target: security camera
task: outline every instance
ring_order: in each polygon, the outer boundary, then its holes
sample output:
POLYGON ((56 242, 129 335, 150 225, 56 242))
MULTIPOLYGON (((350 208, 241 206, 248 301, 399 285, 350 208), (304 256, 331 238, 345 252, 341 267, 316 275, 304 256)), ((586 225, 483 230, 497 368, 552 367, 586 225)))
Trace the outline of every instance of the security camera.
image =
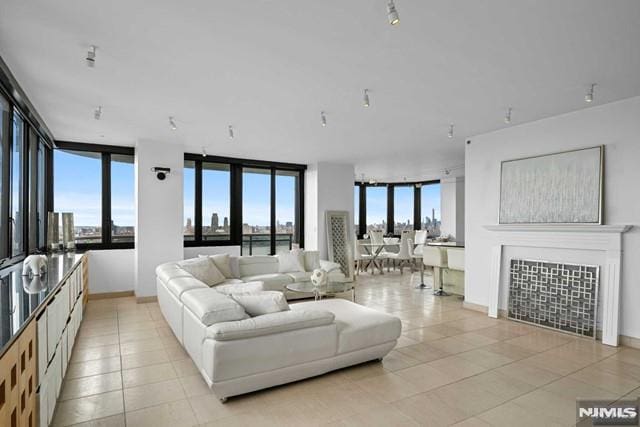
POLYGON ((166 179, 167 175, 171 172, 170 168, 162 167, 153 167, 151 170, 156 173, 157 179, 162 181, 166 179))

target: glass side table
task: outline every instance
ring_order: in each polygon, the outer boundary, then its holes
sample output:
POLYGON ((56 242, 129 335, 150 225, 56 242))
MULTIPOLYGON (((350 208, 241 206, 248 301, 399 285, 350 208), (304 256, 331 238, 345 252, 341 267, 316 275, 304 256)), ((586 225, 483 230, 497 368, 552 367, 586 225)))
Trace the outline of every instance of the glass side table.
POLYGON ((308 293, 314 294, 314 300, 320 300, 326 296, 334 296, 337 294, 345 293, 350 291, 352 300, 355 303, 355 291, 354 282, 339 282, 331 281, 326 284, 316 288, 311 282, 301 282, 289 284, 285 286, 286 289, 293 292, 308 293))

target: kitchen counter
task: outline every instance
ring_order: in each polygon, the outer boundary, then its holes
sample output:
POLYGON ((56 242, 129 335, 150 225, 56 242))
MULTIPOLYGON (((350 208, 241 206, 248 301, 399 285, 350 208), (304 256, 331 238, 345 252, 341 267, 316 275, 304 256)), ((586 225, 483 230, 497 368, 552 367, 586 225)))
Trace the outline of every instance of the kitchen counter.
POLYGON ((32 318, 38 314, 50 298, 82 259, 82 254, 75 252, 51 254, 47 254, 47 272, 41 276, 22 276, 23 263, 19 263, 10 267, 0 270, 0 358, 32 318))

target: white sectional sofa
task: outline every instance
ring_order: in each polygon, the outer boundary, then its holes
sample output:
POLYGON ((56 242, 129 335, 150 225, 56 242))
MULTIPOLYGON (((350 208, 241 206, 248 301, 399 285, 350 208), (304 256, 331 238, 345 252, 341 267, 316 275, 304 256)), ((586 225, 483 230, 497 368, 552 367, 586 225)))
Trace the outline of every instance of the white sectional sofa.
POLYGON ((278 273, 265 273, 272 257, 241 257, 239 261, 241 280, 210 287, 194 277, 176 263, 166 263, 156 268, 158 301, 163 314, 177 338, 191 357, 209 386, 222 401, 229 397, 318 375, 348 366, 382 358, 394 348, 401 331, 401 323, 398 318, 342 299, 329 299, 296 303, 280 311, 250 317, 237 302, 238 295, 261 288, 272 289, 279 287, 285 279, 278 273))

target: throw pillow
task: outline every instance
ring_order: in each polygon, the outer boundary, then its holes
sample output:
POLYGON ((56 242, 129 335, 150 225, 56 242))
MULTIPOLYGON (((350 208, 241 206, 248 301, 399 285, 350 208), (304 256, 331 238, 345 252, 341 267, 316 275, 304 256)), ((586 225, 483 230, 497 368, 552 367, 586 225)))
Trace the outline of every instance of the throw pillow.
POLYGON ((214 286, 221 283, 226 280, 225 276, 221 273, 212 260, 207 257, 203 258, 194 258, 178 262, 178 265, 194 277, 209 286, 214 286))
POLYGON ((232 278, 236 279, 240 278, 240 268, 239 263, 240 257, 236 256, 230 256, 230 269, 232 274, 232 278))
POLYGON ((216 286, 215 290, 226 295, 230 295, 236 293, 242 294, 247 293, 256 293, 264 291, 263 282, 259 281, 251 282, 233 284, 228 284, 216 286))
POLYGON ((303 251, 299 250, 293 250, 288 253, 281 254, 277 255, 279 263, 279 273, 300 272, 305 272, 304 259, 304 255, 303 251))
POLYGON ((316 269, 320 268, 319 257, 319 252, 317 251, 304 251, 305 271, 310 272, 311 272, 316 269))
POLYGON ((319 260, 320 268, 324 270, 329 273, 335 270, 341 270, 341 265, 337 263, 329 261, 323 260, 319 260))
POLYGON ((234 300, 243 307, 246 313, 253 317, 271 313, 285 311, 289 310, 289 306, 283 292, 273 291, 262 291, 264 292, 252 293, 237 293, 230 295, 234 300))
POLYGON ((229 254, 225 254, 207 255, 199 255, 199 257, 207 257, 211 259, 221 273, 228 279, 234 278, 231 268, 230 262, 230 258, 229 254))

